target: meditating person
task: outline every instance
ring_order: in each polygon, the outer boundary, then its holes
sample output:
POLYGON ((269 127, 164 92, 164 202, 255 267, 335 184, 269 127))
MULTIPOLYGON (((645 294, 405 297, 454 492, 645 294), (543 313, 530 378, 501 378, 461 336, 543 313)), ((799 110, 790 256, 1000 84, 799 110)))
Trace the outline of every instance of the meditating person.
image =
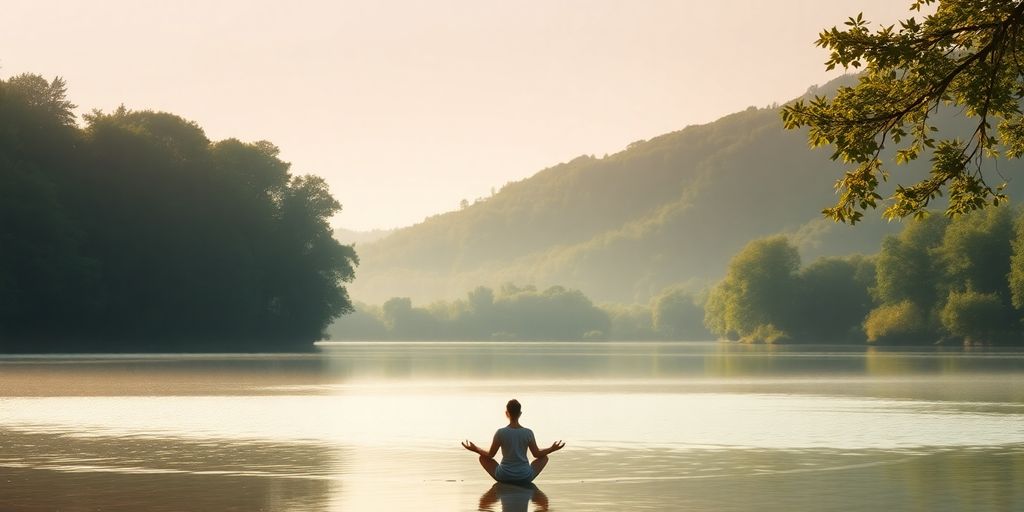
POLYGON ((538 476, 548 462, 548 455, 564 447, 564 443, 560 441, 555 442, 548 448, 542 450, 538 448, 533 432, 519 423, 519 419, 522 413, 521 405, 515 398, 507 402, 505 414, 509 421, 509 425, 498 429, 495 434, 490 449, 486 451, 469 441, 462 441, 462 447, 479 455, 479 461, 484 470, 498 482, 525 483, 530 482, 538 476), (500 465, 494 458, 500 446, 502 458, 500 465), (531 464, 527 458, 527 447, 534 458, 531 464))

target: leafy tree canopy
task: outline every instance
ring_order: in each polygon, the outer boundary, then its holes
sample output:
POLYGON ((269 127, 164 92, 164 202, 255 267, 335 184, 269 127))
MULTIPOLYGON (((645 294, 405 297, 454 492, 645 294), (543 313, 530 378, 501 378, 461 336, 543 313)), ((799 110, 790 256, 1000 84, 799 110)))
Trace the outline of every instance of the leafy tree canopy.
POLYGON ((79 129, 63 80, 24 74, 0 81, 0 352, 283 350, 308 349, 334 318, 353 309, 344 284, 352 281, 358 259, 353 249, 334 240, 327 220, 341 208, 320 177, 292 175, 271 142, 244 143, 233 139, 212 143, 198 124, 169 113, 118 109, 111 113, 93 112, 79 129))
POLYGON ((875 208, 882 199, 878 191, 879 183, 889 179, 889 170, 883 163, 883 150, 893 149, 896 164, 908 162, 926 153, 931 155, 931 174, 916 183, 897 186, 883 215, 889 219, 923 215, 930 202, 947 193, 949 199, 946 215, 953 216, 1004 202, 1003 183, 995 183, 983 171, 986 163, 997 157, 1018 158, 1024 153, 1024 116, 1020 107, 1024 86, 1021 63, 1024 59, 1024 40, 1020 39, 1024 17, 1024 1, 992 0, 915 0, 910 8, 917 12, 936 3, 935 11, 920 21, 914 16, 895 24, 873 27, 860 15, 849 19, 843 28, 834 27, 821 33, 816 45, 831 51, 826 68, 863 69, 856 87, 841 87, 832 99, 820 97, 787 105, 781 113, 786 129, 808 127, 808 143, 813 147, 830 145, 836 147, 831 159, 853 165, 835 185, 839 198, 836 204, 822 212, 834 220, 856 224, 866 209, 875 208), (934 120, 941 107, 959 111, 972 121, 973 132, 964 139, 937 133, 934 120))
POLYGON ((730 339, 760 340, 763 333, 777 334, 780 329, 783 334, 792 323, 794 313, 791 298, 797 294, 800 259, 796 249, 785 237, 778 236, 752 241, 731 260, 725 278, 711 291, 705 309, 705 325, 711 332, 730 339))

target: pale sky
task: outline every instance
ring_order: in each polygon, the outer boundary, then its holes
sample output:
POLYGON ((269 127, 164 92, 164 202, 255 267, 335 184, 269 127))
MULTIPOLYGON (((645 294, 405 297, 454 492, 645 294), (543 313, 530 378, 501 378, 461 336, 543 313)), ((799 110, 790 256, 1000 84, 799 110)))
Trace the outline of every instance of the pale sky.
POLYGON ((681 0, 361 1, 177 1, 107 0, 87 1, 3 0, 0 36, 0 78, 25 72, 64 77, 80 112, 118 107, 169 111, 199 123, 211 139, 271 140, 296 172, 325 176, 345 210, 333 221, 336 226, 362 230, 410 225, 436 213, 457 209, 460 200, 490 195, 490 190, 579 155, 615 153, 634 141, 710 121, 743 108, 786 101, 838 74, 824 72, 825 51, 812 46, 819 31, 863 10, 867 19, 888 24, 909 16, 909 0, 743 0, 695 1, 681 0))

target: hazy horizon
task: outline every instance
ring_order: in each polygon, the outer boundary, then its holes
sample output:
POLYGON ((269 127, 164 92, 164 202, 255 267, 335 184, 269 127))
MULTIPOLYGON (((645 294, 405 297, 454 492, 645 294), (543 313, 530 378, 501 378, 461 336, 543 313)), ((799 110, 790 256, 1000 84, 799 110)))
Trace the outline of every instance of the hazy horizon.
POLYGON ((491 193, 493 189, 579 155, 615 153, 631 142, 713 120, 746 107, 785 101, 840 74, 824 72, 825 53, 812 45, 819 32, 862 10, 869 19, 889 23, 909 16, 906 4, 877 0, 822 3, 796 0, 770 4, 734 0, 705 6, 663 1, 635 5, 608 1, 518 5, 469 2, 370 4, 316 2, 299 7, 267 2, 187 3, 175 6, 115 1, 100 6, 70 2, 14 2, 5 6, 13 23, 1 34, 0 77, 27 72, 64 77, 80 114, 98 108, 109 112, 118 106, 168 111, 198 122, 212 139, 271 140, 296 172, 322 175, 345 210, 332 224, 356 230, 406 226, 491 193))

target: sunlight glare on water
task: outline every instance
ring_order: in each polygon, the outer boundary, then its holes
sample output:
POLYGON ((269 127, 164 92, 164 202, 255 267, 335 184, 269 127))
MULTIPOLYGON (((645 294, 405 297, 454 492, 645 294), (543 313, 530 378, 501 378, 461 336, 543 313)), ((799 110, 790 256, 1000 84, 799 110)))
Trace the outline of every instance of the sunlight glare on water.
POLYGON ((6 428, 92 436, 143 435, 153 437, 210 438, 288 442, 311 441, 352 445, 436 447, 454 446, 464 437, 486 440, 501 421, 504 401, 515 395, 528 406, 522 421, 536 430, 542 440, 554 437, 570 438, 577 447, 609 448, 654 447, 673 449, 714 446, 761 448, 838 448, 842 449, 905 448, 932 446, 1002 445, 1024 440, 1024 406, 1004 407, 1005 414, 965 411, 963 403, 776 394, 561 392, 481 391, 471 387, 445 390, 396 389, 317 395, 162 397, 80 397, 6 398, 0 405, 6 428))

